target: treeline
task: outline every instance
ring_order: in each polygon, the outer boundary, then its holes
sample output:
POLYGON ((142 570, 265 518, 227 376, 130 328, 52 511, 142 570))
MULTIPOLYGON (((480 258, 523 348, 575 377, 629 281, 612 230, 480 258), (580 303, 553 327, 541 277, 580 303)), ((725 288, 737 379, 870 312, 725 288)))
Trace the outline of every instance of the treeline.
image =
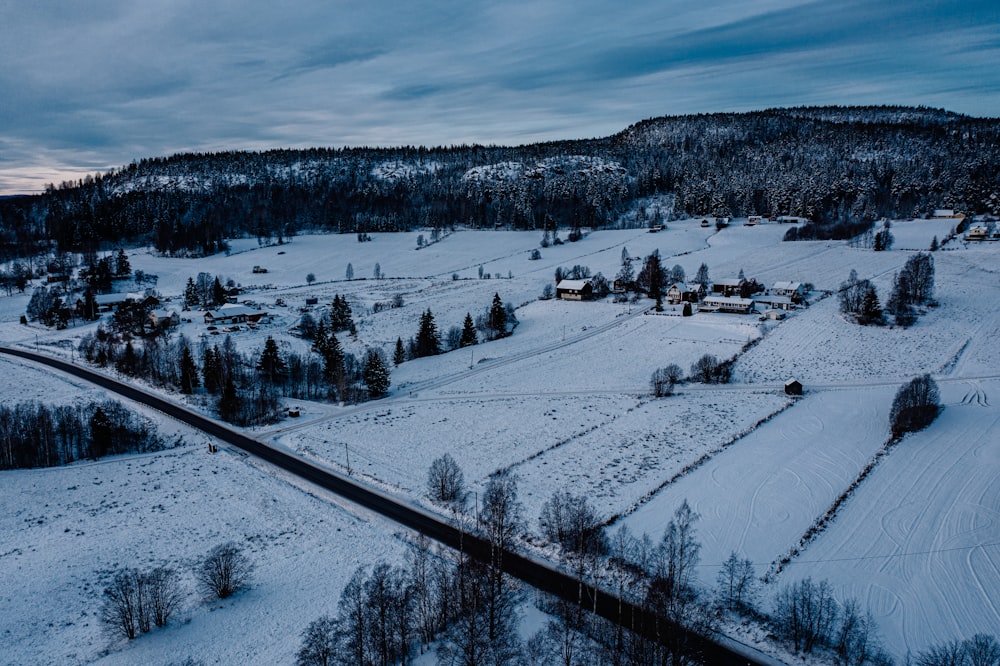
POLYGON ((85 459, 95 460, 108 455, 153 451, 164 448, 163 441, 149 421, 114 401, 103 401, 80 405, 65 405, 49 406, 34 401, 0 406, 0 469, 36 468, 62 465, 85 459))
POLYGON ((220 418, 236 425, 259 425, 279 419, 281 397, 358 402, 383 396, 390 386, 388 362, 381 350, 372 348, 360 359, 342 349, 335 335, 327 332, 321 320, 313 342, 313 353, 301 354, 291 351, 282 351, 270 335, 259 354, 245 354, 237 350, 231 338, 227 335, 220 344, 209 344, 206 340, 196 347, 184 336, 172 339, 165 336, 147 337, 138 345, 131 339, 101 327, 81 338, 77 349, 86 361, 101 367, 111 367, 124 376, 140 378, 154 385, 190 394, 204 394, 210 397, 220 418))
POLYGON ((27 256, 51 238, 64 250, 80 250, 109 242, 149 242, 165 254, 209 254, 224 249, 223 238, 248 235, 277 240, 307 229, 359 234, 424 228, 443 229, 459 224, 475 228, 571 229, 616 225, 624 212, 648 196, 672 195, 674 214, 737 216, 774 213, 811 218, 816 224, 795 232, 802 238, 849 237, 878 217, 920 216, 942 206, 977 213, 997 213, 996 184, 1000 178, 1000 124, 994 119, 977 119, 934 110, 896 107, 838 108, 833 107, 657 118, 642 122, 606 139, 544 143, 518 147, 461 146, 444 148, 324 149, 188 154, 142 160, 117 171, 51 187, 41 195, 0 200, 0 251, 6 256, 27 256))

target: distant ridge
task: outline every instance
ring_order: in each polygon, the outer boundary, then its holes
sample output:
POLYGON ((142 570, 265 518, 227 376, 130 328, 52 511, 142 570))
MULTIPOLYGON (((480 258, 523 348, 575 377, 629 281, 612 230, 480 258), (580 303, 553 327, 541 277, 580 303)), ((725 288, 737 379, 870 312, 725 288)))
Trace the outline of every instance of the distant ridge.
POLYGON ((646 226, 655 215, 659 224, 679 215, 720 216, 791 215, 815 221, 799 238, 853 236, 877 218, 923 216, 940 207, 971 213, 1000 214, 1000 121, 926 107, 878 106, 781 107, 750 112, 664 116, 640 121, 609 137, 537 143, 529 145, 315 149, 189 153, 143 159, 114 171, 50 188, 40 195, 0 199, 0 249, 9 254, 15 246, 55 240, 60 248, 76 249, 102 243, 150 243, 164 253, 200 254, 220 251, 224 238, 242 235, 273 237, 305 230, 344 232, 392 231, 449 226, 549 230, 585 227, 646 226))

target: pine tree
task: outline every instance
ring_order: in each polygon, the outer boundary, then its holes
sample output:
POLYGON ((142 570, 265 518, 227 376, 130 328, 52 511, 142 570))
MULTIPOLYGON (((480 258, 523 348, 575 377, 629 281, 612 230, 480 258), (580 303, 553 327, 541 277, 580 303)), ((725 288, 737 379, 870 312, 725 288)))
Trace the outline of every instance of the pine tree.
POLYGON ((287 376, 287 367, 284 361, 281 357, 277 344, 273 337, 269 336, 266 341, 259 361, 256 367, 261 374, 262 379, 269 384, 278 384, 283 382, 287 376))
POLYGON ((212 297, 213 305, 221 305, 226 303, 226 292, 219 279, 216 275, 212 287, 212 297))
POLYGON ((637 279, 640 285, 645 288, 649 297, 656 301, 656 307, 657 311, 662 310, 662 293, 665 280, 665 275, 660 260, 658 252, 654 252, 646 257, 643 267, 637 279))
POLYGON ((91 321, 99 318, 99 314, 95 296, 93 292, 89 287, 84 292, 83 319, 91 321))
POLYGON ((232 378, 228 378, 225 383, 217 407, 220 418, 225 421, 232 423, 237 422, 241 417, 243 402, 238 393, 234 382, 232 378))
POLYGON ((440 340, 432 312, 429 308, 421 316, 420 326, 416 340, 417 352, 417 357, 422 357, 440 354, 440 340))
POLYGON ((185 305, 188 309, 199 304, 200 300, 197 287, 192 277, 189 277, 186 285, 184 295, 185 305))
POLYGON ((107 454, 110 449, 112 444, 111 440, 113 431, 112 424, 107 415, 101 407, 97 407, 92 416, 89 423, 91 440, 90 452, 91 458, 95 460, 107 454))
POLYGON ((218 348, 206 347, 203 356, 203 369, 204 385, 206 392, 213 395, 217 394, 221 388, 220 379, 220 374, 221 370, 220 365, 218 348))
POLYGON ((115 262, 115 275, 118 277, 128 276, 131 272, 131 266, 128 258, 124 250, 121 247, 118 251, 115 262))
POLYGON ((185 394, 192 394, 199 385, 198 370, 188 346, 184 345, 181 350, 181 354, 179 362, 180 386, 181 392, 185 394))
POLYGON ((346 330, 350 330, 354 324, 352 317, 352 310, 346 298, 336 294, 333 299, 330 316, 331 328, 334 332, 346 330))
POLYGON ((321 320, 318 326, 313 348, 323 359, 324 365, 323 373, 326 380, 336 385, 338 392, 342 398, 343 389, 345 384, 344 355, 339 341, 333 333, 327 333, 325 323, 321 320))
POLYGON ((476 330, 473 320, 470 313, 468 312, 464 321, 459 346, 463 348, 469 346, 476 345, 478 342, 476 330))
POLYGON ((503 303, 498 294, 499 293, 495 293, 489 313, 489 325, 493 333, 494 338, 501 338, 507 336, 507 314, 503 303))
POLYGON ((376 398, 382 397, 387 392, 391 382, 390 381, 389 371, 382 357, 380 350, 369 348, 366 352, 364 367, 362 373, 362 377, 371 397, 376 398))
POLYGON ((883 320, 883 315, 875 287, 869 284, 864 294, 861 309, 859 316, 859 322, 862 324, 881 324, 883 320))
POLYGON ((347 281, 353 280, 354 276, 354 271, 352 263, 348 263, 345 273, 345 277, 347 281))
POLYGON ((400 337, 398 337, 396 342, 393 360, 394 365, 398 366, 405 362, 406 358, 406 354, 404 345, 400 337))

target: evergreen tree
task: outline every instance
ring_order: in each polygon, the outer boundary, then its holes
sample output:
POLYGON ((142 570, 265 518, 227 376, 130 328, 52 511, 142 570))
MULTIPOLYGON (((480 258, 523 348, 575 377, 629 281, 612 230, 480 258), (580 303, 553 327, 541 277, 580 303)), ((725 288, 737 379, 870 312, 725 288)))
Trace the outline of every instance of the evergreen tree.
POLYGON ((94 293, 91 288, 86 288, 84 295, 84 300, 82 316, 85 320, 92 321, 99 318, 99 311, 94 293))
POLYGON ((416 357, 422 357, 440 354, 440 340, 432 312, 429 308, 422 314, 416 342, 416 357))
POLYGON ((387 392, 390 385, 390 375, 389 370, 383 358, 381 351, 377 349, 369 348, 366 352, 362 377, 371 397, 376 398, 382 397, 387 392))
POLYGON ((352 264, 348 263, 345 273, 345 277, 347 281, 353 280, 354 276, 354 270, 352 264))
POLYGON ((125 350, 122 356, 118 361, 115 368, 121 373, 128 376, 135 376, 138 370, 139 362, 133 345, 130 340, 126 345, 125 350))
POLYGON ((346 381, 344 364, 345 357, 338 339, 331 333, 327 333, 324 322, 320 320, 312 349, 322 357, 324 365, 323 374, 325 379, 337 387, 338 395, 342 400, 346 381))
POLYGON ((192 394, 199 385, 198 370, 189 348, 186 344, 182 348, 179 363, 180 387, 181 392, 185 394, 192 394))
POLYGON ((883 320, 883 315, 875 287, 869 284, 864 294, 861 309, 859 316, 859 323, 866 325, 869 324, 881 324, 883 320))
POLYGON ((226 292, 217 275, 213 281, 212 292, 212 296, 213 304, 217 306, 224 304, 227 302, 226 292))
POLYGON ((200 301, 197 285, 192 277, 189 277, 185 289, 184 295, 185 305, 188 309, 199 305, 200 301))
POLYGON ((463 348, 469 346, 476 345, 478 342, 475 326, 470 313, 467 313, 463 325, 459 346, 463 348))
POLYGON ((352 317, 352 310, 346 298, 338 294, 334 296, 330 316, 331 329, 335 332, 346 330, 350 330, 354 324, 352 317))
POLYGON ((394 365, 398 366, 405 362, 406 358, 406 353, 404 345, 400 337, 398 337, 396 342, 393 360, 394 365))
POLYGON ((501 338, 507 336, 507 314, 503 303, 498 294, 499 293, 495 293, 489 313, 489 326, 493 333, 493 338, 501 338))
POLYGON ((287 366, 281 356, 276 341, 269 335, 266 341, 259 361, 256 367, 264 381, 269 384, 278 384, 284 382, 287 376, 287 366))
POLYGON ((203 369, 204 385, 206 392, 213 395, 217 394, 221 388, 220 377, 221 370, 220 365, 218 348, 206 347, 203 356, 203 369))
POLYGON ((936 252, 939 248, 939 242, 937 237, 936 234, 933 238, 929 249, 930 249, 931 252, 936 252))
POLYGON ((662 310, 662 295, 665 279, 665 275, 660 260, 659 253, 655 251, 646 257, 643 267, 637 279, 640 286, 645 289, 650 298, 656 301, 656 308, 658 311, 662 310))
POLYGON ((242 414, 243 402, 237 390, 233 380, 231 377, 226 380, 217 407, 220 418, 225 421, 232 423, 238 422, 241 418, 242 414))
POLYGON ((90 453, 91 458, 95 460, 106 455, 111 448, 111 442, 113 430, 112 424, 110 419, 101 407, 97 407, 90 420, 90 436, 91 440, 90 453))
POLYGON ((131 266, 128 258, 123 248, 119 248, 115 262, 115 270, 114 272, 116 277, 123 277, 128 276, 131 272, 131 266))

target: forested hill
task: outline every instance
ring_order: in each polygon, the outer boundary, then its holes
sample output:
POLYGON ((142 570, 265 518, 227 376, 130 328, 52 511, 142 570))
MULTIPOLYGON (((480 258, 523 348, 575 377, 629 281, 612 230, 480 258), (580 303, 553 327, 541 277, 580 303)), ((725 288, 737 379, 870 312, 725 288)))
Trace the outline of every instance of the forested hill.
MULTIPOLYGON (((611 137, 510 147, 478 146, 323 149, 188 154, 146 159, 109 173, 51 187, 41 195, 0 200, 0 231, 5 254, 23 253, 35 242, 52 238, 62 250, 85 249, 106 242, 150 242, 166 253, 217 252, 224 238, 248 234, 274 238, 308 229, 341 232, 384 231, 451 225, 528 229, 611 226, 621 224, 623 213, 645 197, 661 196, 675 215, 788 214, 812 218, 832 236, 877 217, 920 216, 935 208, 997 213, 1000 206, 1000 119, 979 119, 935 109, 900 107, 807 107, 744 113, 665 117, 642 121, 611 137)), ((631 216, 630 224, 648 222, 631 216)))

